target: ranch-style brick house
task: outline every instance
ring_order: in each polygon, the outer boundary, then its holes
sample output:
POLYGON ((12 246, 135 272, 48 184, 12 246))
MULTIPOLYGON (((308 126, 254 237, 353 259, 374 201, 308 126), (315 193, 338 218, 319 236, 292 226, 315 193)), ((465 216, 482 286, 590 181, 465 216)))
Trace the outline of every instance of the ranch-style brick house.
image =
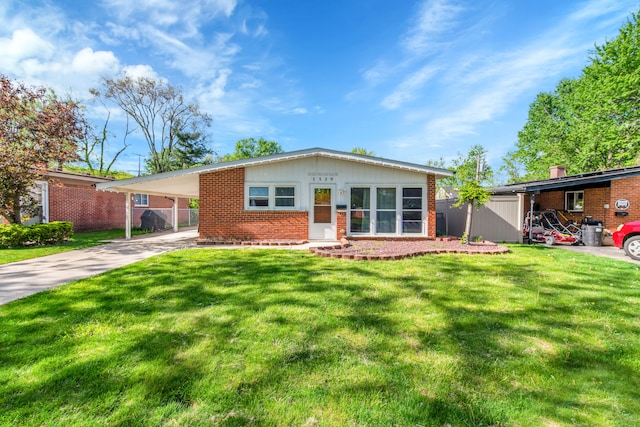
POLYGON ((276 239, 299 240, 338 240, 343 237, 358 238, 430 239, 436 236, 436 212, 435 205, 436 179, 451 176, 451 171, 411 163, 320 148, 303 150, 201 166, 189 169, 97 184, 98 190, 159 195, 176 198, 199 198, 199 239, 227 240, 240 239, 265 240, 276 239))

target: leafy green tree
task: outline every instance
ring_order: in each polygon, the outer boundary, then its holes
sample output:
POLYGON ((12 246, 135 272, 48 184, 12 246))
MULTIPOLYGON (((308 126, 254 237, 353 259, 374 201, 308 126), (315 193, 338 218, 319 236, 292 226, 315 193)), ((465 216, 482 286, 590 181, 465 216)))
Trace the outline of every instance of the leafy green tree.
POLYGON ((61 100, 52 92, 42 87, 32 88, 11 80, 7 76, 0 75, 0 214, 10 222, 20 224, 22 220, 22 215, 33 215, 37 209, 37 204, 29 192, 37 180, 44 175, 49 165, 59 168, 67 161, 75 160, 77 144, 85 135, 84 121, 79 105, 72 100, 61 100))
POLYGON ((506 155, 504 168, 511 180, 548 178, 550 165, 565 165, 570 174, 628 166, 638 163, 640 152, 640 37, 640 22, 637 14, 633 14, 626 24, 621 28, 617 37, 594 48, 588 64, 577 79, 562 79, 552 93, 539 93, 530 107, 528 120, 519 134, 515 150, 506 155), (522 169, 525 173, 519 176, 517 172, 522 169))
POLYGON ((273 154, 282 153, 283 151, 282 147, 276 142, 272 141, 268 141, 263 138, 258 139, 257 141, 253 138, 246 139, 243 139, 236 142, 234 153, 225 155, 220 158, 220 161, 230 161, 264 156, 273 154))
POLYGON ((440 158, 436 160, 430 159, 425 163, 426 166, 431 167, 445 169, 447 169, 446 163, 443 157, 440 157, 440 158))
MULTIPOLYGON (((448 194, 451 189, 455 186, 454 177, 450 177, 437 180, 436 185, 437 196, 448 194)), ((436 168, 453 170, 453 168, 448 166, 447 165, 443 157, 436 160, 430 159, 425 163, 426 166, 436 168)))
POLYGON ((181 90, 163 80, 146 77, 135 78, 126 74, 117 79, 103 78, 102 91, 92 88, 91 93, 95 96, 114 102, 137 124, 149 147, 149 156, 146 168, 153 174, 183 167, 185 160, 192 161, 194 157, 206 144, 206 136, 203 131, 210 126, 211 120, 210 116, 200 111, 199 105, 186 103, 181 90))
MULTIPOLYGON (((175 128, 174 132, 176 140, 171 153, 166 147, 162 153, 158 153, 157 157, 161 163, 163 171, 167 171, 183 169, 199 165, 212 163, 214 159, 209 155, 213 152, 207 147, 203 141, 202 136, 199 132, 186 132, 175 128)), ((153 173, 156 164, 151 156, 151 158, 146 159, 146 169, 148 173, 153 173)))
MULTIPOLYGON (((97 176, 102 176, 102 175, 98 175, 93 171, 88 168, 80 163, 74 164, 65 164, 63 167, 63 171, 75 173, 87 174, 97 176)), ((103 175, 110 177, 117 179, 125 179, 132 178, 136 176, 128 172, 119 170, 111 169, 108 175, 103 175)))
POLYGON ((459 186, 473 180, 478 181, 479 184, 487 186, 493 185, 494 175, 493 169, 487 162, 486 158, 488 153, 484 147, 480 145, 474 145, 469 150, 466 156, 458 153, 458 157, 452 160, 450 168, 456 174, 451 178, 454 185, 459 186))
POLYGON ((352 153, 357 154, 371 156, 375 156, 375 155, 374 151, 370 151, 362 147, 356 147, 351 150, 352 153))

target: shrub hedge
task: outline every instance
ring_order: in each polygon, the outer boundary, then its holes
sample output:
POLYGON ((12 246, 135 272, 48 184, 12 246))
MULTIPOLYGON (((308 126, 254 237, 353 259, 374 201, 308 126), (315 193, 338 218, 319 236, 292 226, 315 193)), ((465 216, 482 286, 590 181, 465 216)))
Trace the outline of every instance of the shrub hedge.
POLYGON ((0 247, 10 247, 34 245, 43 245, 59 243, 70 239, 73 235, 73 224, 69 222, 56 221, 45 224, 35 224, 26 226, 15 224, 4 225, 0 224, 0 247))

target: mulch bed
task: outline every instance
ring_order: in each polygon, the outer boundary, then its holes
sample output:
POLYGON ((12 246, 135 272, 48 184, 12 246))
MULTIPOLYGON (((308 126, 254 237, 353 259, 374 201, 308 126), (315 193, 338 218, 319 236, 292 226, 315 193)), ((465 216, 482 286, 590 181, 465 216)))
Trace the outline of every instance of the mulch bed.
POLYGON ((343 240, 342 244, 324 247, 310 248, 311 252, 318 256, 358 260, 394 260, 429 254, 444 254, 449 253, 472 254, 498 254, 508 252, 509 248, 486 241, 463 244, 457 239, 444 239, 422 241, 378 240, 359 240, 347 242, 343 240))
MULTIPOLYGON (((340 244, 320 247, 313 247, 308 250, 318 256, 358 260, 396 260, 411 257, 432 254, 458 253, 463 254, 498 254, 508 252, 508 248, 489 241, 475 242, 463 244, 456 238, 445 237, 434 240, 419 240, 415 241, 393 240, 357 240, 349 241, 343 238, 340 244)), ((290 240, 282 239, 264 240, 212 239, 200 239, 196 241, 197 245, 231 245, 254 246, 293 246, 308 243, 304 240, 290 240)))

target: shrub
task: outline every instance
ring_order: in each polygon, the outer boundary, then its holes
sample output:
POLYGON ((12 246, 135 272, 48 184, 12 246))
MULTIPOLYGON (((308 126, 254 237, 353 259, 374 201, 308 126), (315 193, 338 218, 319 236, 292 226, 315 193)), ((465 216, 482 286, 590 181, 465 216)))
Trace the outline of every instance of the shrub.
POLYGON ((0 225, 0 247, 10 247, 32 245, 40 245, 53 244, 65 241, 71 238, 73 234, 73 226, 71 222, 65 222, 57 221, 46 224, 36 224, 28 226, 19 225, 19 224, 0 225))

